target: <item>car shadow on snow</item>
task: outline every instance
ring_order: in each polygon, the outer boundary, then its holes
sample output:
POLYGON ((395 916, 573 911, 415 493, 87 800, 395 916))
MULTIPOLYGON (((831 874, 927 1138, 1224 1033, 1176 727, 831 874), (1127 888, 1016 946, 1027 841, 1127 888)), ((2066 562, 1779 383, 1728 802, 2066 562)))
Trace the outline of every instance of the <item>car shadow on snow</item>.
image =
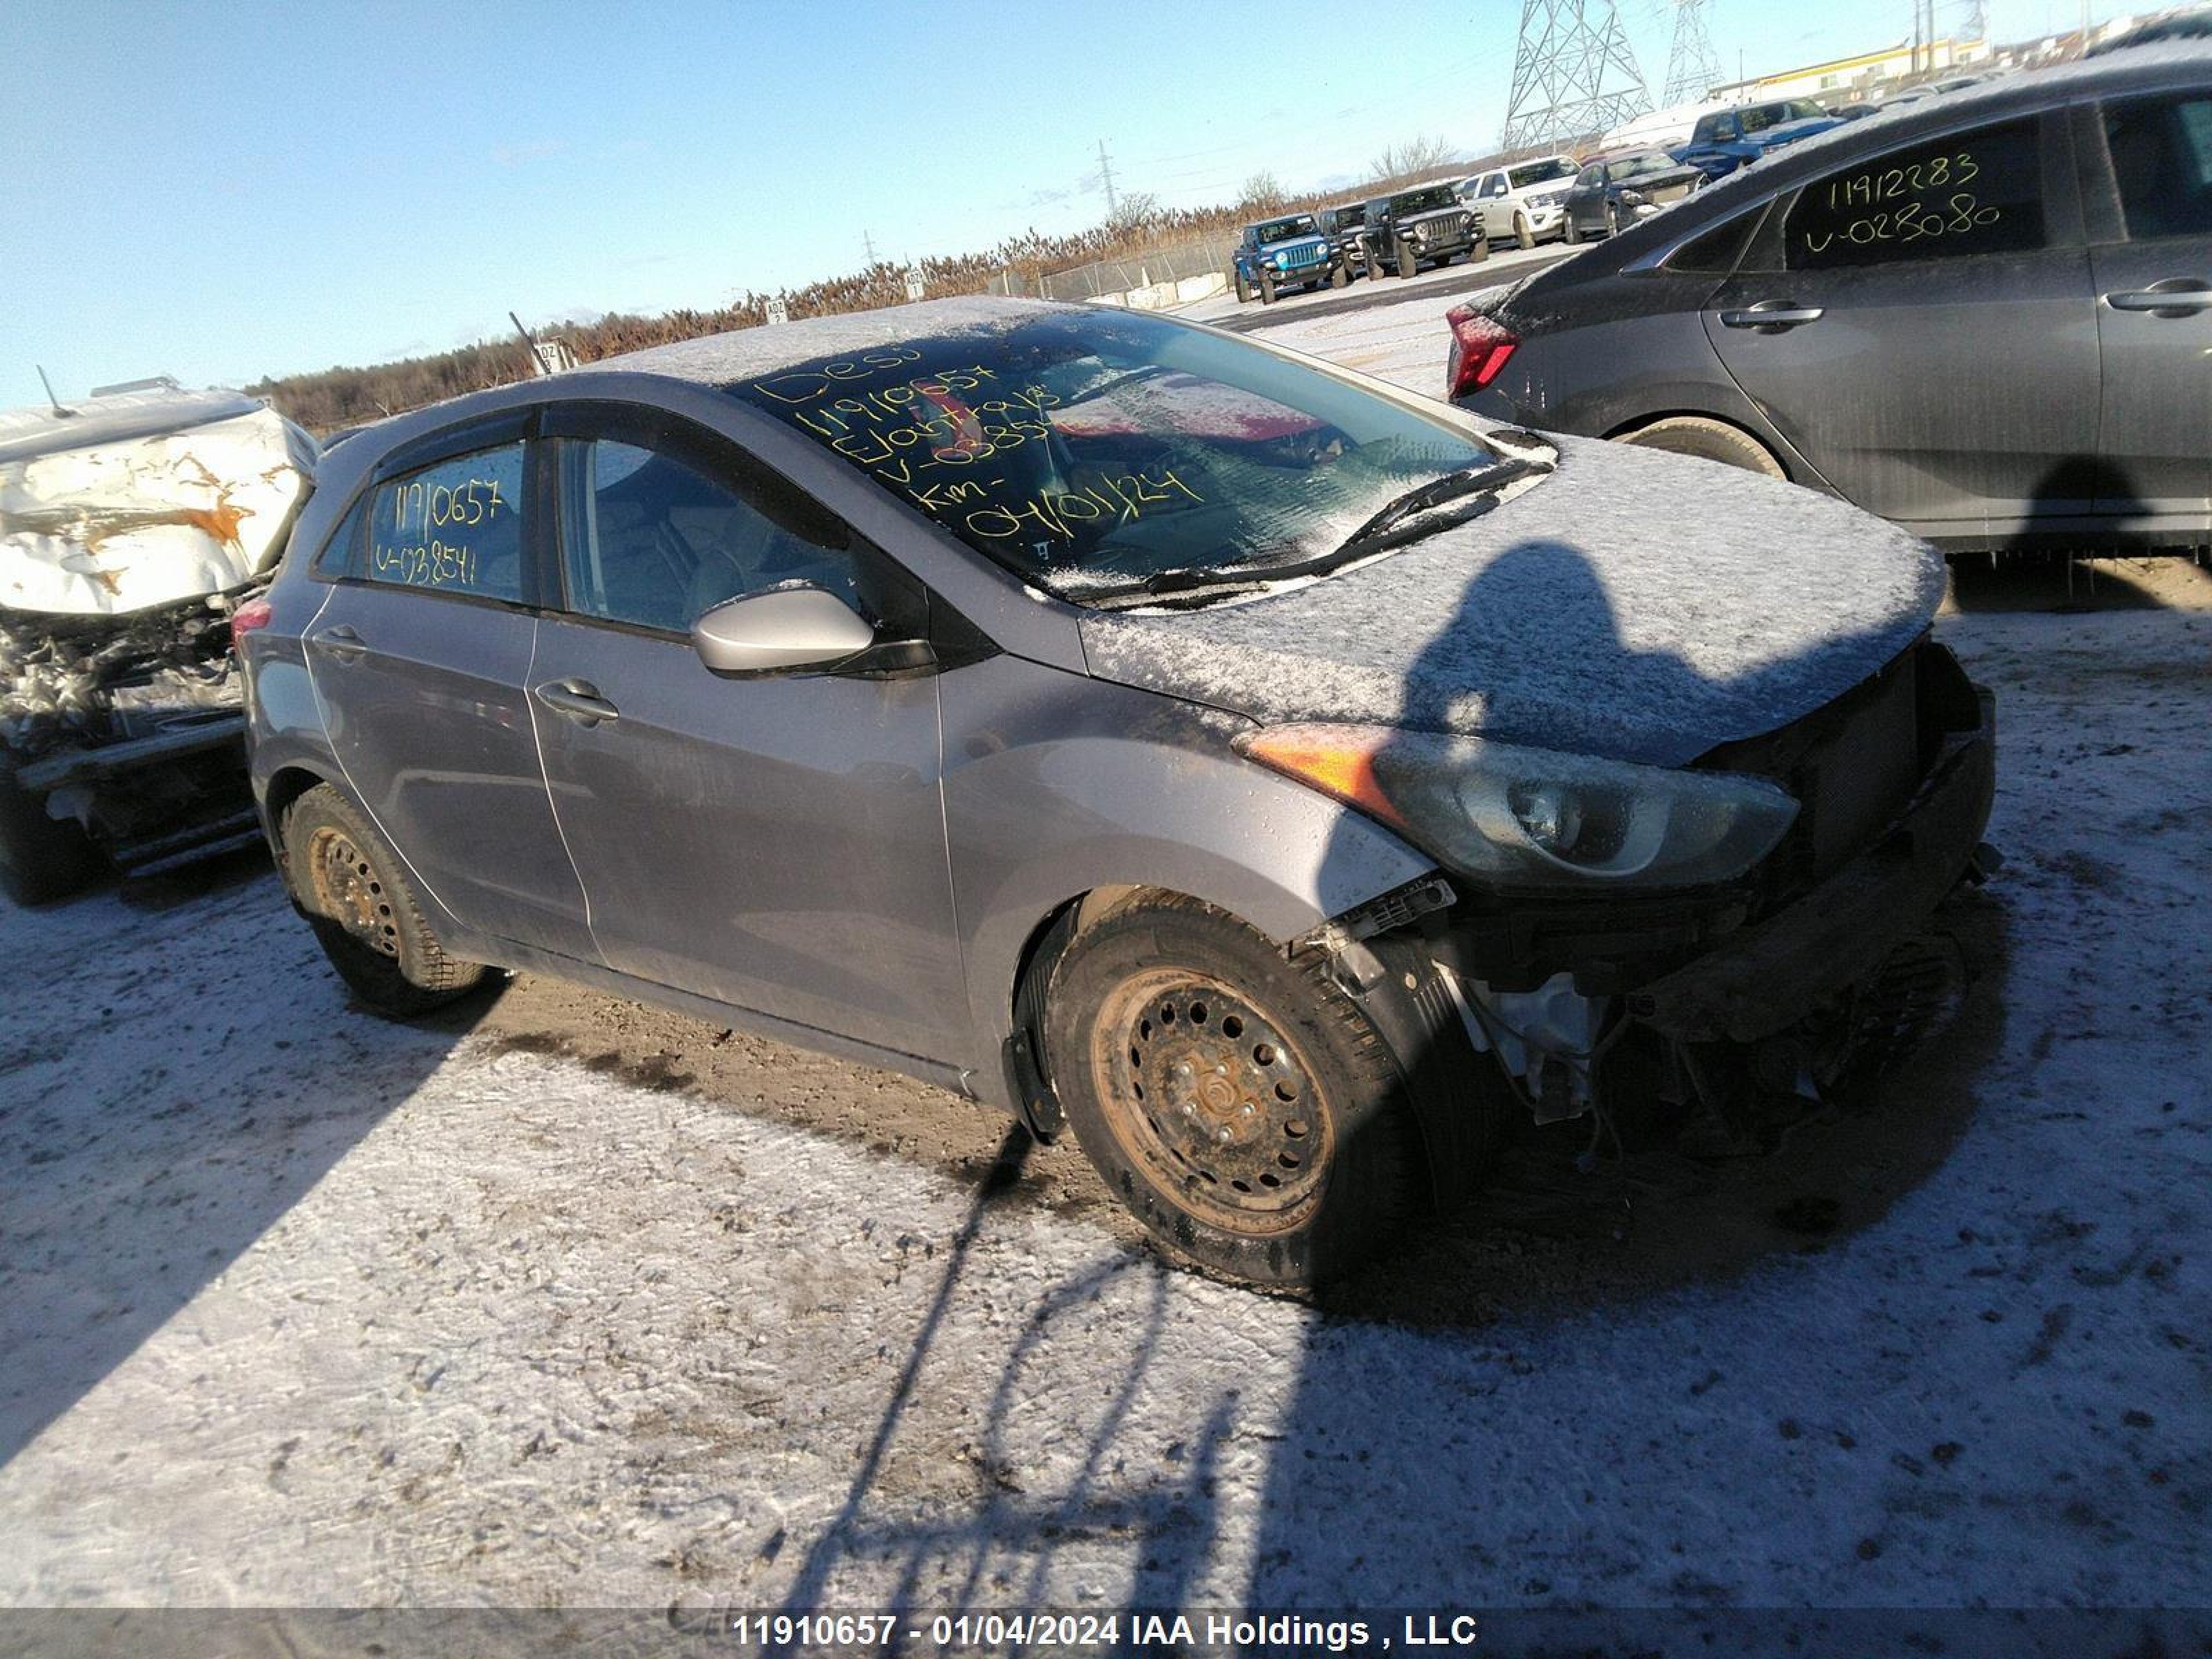
POLYGON ((8 1044, 0 1057, 0 1351, 9 1357, 0 1389, 0 1467, 8 1462, 251 1248, 444 1060, 497 994, 494 986, 413 1026, 388 1024, 350 1003, 307 927, 295 921, 263 852, 238 854, 29 912, 0 905, 0 947, 11 959, 8 1044), (167 912, 158 931, 143 926, 148 911, 167 912))

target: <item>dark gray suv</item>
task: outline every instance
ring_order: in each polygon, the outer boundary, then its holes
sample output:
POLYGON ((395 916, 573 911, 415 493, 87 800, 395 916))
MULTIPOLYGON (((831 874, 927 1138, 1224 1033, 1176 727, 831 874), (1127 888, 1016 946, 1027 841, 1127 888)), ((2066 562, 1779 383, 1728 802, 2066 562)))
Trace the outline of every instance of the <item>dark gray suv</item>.
POLYGON ((1471 409, 1505 420, 1700 454, 1828 490, 1954 550, 2034 544, 2198 544, 2212 536, 2212 50, 2179 46, 2133 50, 2065 69, 2015 74, 1851 124, 1790 148, 1510 290, 1477 298, 1452 313, 1451 394, 1471 409))
POLYGON ((1925 630, 1942 583, 1927 550, 1875 520, 1799 491, 1674 458, 1507 430, 1245 338, 1118 310, 969 300, 745 331, 478 394, 378 425, 331 453, 268 598, 234 623, 250 684, 252 775, 292 898, 360 997, 398 1014, 428 1009, 501 967, 550 972, 906 1071, 1018 1114, 1042 1136, 1064 1124, 1168 1250, 1220 1272, 1273 1283, 1310 1281, 1354 1260, 1416 1209, 1464 1193, 1516 1121, 1716 1114, 1748 1133, 1773 1078, 1841 1088, 1913 1021, 1929 913, 1970 864, 1990 803, 1988 709, 1925 630), (1614 503, 1692 494, 1707 517, 1650 539, 1614 503))

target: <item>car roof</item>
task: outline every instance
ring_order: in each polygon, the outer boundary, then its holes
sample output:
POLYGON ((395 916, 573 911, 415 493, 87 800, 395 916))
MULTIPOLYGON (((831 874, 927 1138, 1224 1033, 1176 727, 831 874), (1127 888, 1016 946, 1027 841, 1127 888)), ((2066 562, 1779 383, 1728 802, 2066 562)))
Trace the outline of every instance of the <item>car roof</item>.
POLYGON ((2212 44, 2200 40, 2148 45, 2050 68, 2019 70, 1845 122, 1772 152, 1753 167, 1739 169, 1668 209, 1667 213, 1629 227, 1591 252, 1546 270, 1529 280, 1533 289, 1557 272, 1562 283, 1620 266, 1690 238, 1746 209, 1832 169, 1915 140, 2011 116, 2033 114, 2093 98, 2179 86, 2212 84, 2212 44))
POLYGON ((878 349, 927 336, 1000 331, 1052 314, 1073 316, 1091 314, 1088 307, 1053 301, 980 295, 942 299, 732 331, 652 347, 594 362, 589 369, 648 374, 720 388, 822 359, 878 349))

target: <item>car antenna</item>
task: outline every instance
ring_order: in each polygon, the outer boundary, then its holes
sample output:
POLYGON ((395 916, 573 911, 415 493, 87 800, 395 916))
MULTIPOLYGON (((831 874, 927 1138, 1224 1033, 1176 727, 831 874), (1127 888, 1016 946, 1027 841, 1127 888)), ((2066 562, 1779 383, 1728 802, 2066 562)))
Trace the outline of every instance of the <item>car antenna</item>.
POLYGON ((51 381, 42 366, 34 364, 54 413, 58 417, 70 418, 76 416, 79 411, 63 406, 54 393, 51 381))
POLYGON ((533 378, 545 376, 550 373, 538 350, 538 343, 515 313, 510 310, 510 319, 526 346, 532 366, 533 378))

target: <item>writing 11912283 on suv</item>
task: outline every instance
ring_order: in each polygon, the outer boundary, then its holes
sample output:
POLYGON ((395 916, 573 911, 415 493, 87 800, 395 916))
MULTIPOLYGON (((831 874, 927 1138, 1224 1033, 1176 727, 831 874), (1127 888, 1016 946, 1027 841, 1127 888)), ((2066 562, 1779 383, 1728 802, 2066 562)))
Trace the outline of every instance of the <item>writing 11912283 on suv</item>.
POLYGON ((254 787, 291 896, 362 999, 404 1014, 465 991, 490 968, 546 971, 906 1071, 1075 1138, 1166 1251, 1268 1284, 1324 1278, 1481 1181, 1503 1139, 1533 1122, 1589 1115, 1654 1133, 1703 1113, 1748 1133, 1779 1091, 1850 1087, 1928 1012, 1931 913, 1973 864, 1993 787, 1990 706, 1928 635, 1941 569, 1918 543, 1814 494, 1679 458, 1504 428, 1261 343, 1138 313, 965 300, 704 338, 461 399, 381 424, 334 451, 265 602, 234 623, 250 680, 254 787), (1705 509, 1655 540, 1617 502, 1694 495, 1705 509))

